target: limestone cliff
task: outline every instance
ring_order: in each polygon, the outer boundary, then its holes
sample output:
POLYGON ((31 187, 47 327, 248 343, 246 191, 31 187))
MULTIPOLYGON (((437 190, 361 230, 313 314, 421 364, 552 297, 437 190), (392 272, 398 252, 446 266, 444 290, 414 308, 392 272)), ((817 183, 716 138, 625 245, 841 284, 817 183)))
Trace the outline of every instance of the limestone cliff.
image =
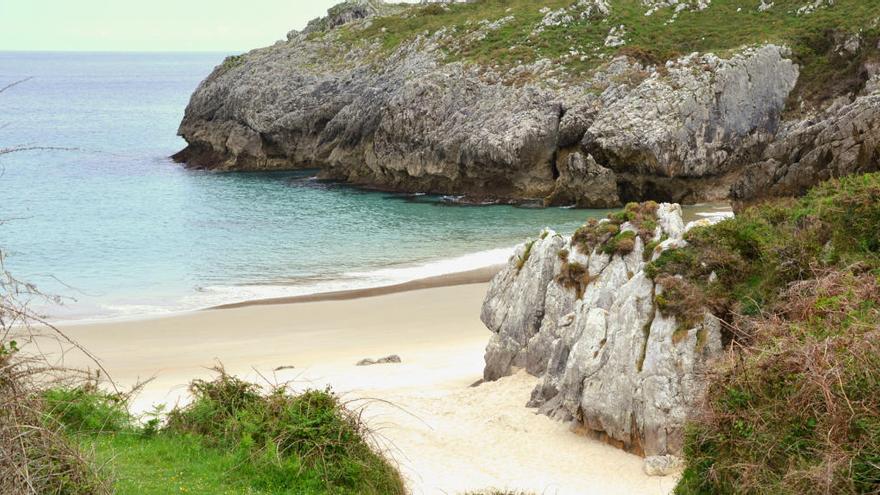
POLYGON ((692 225, 684 226, 678 204, 649 204, 636 207, 631 205, 619 218, 588 224, 571 237, 545 231, 539 239, 520 246, 505 268, 493 279, 482 309, 482 320, 494 334, 486 350, 485 380, 495 380, 520 367, 543 379, 532 394, 531 404, 541 411, 634 452, 654 456, 680 453, 684 422, 706 386, 700 375, 708 359, 721 351, 721 322, 707 312, 695 322, 682 322, 663 312, 656 302, 665 288, 645 270, 647 263, 666 250, 684 247, 683 235, 692 225))
MULTIPOLYGON (((641 198, 686 202, 734 197, 743 200, 798 191, 825 177, 878 168, 877 51, 876 25, 880 16, 880 4, 843 0, 801 12, 767 4, 752 13, 730 12, 707 1, 692 2, 643 0, 641 11, 623 8, 614 0, 555 1, 544 4, 487 0, 463 4, 393 5, 377 0, 350 0, 274 45, 225 60, 194 92, 179 130, 189 145, 175 157, 191 166, 223 170, 259 170, 319 167, 323 176, 381 188, 513 199, 538 198, 550 203, 602 208, 641 198), (815 42, 831 52, 820 55, 838 63, 830 69, 781 43, 771 44, 726 31, 731 16, 744 15, 742 22, 790 25, 790 32, 805 36, 844 13, 866 26, 863 34, 815 42), (846 84, 823 83, 838 69, 846 84), (693 39, 692 24, 706 31, 702 41, 693 39), (830 93, 811 92, 813 88, 838 88, 830 93)), ((861 30, 861 25, 843 26, 839 29, 861 30)))

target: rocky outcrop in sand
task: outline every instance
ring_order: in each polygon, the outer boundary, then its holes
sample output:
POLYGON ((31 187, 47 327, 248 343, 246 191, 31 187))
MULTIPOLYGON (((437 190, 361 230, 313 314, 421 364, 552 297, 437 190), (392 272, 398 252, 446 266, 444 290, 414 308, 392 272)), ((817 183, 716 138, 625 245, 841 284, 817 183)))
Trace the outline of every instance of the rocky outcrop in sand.
MULTIPOLYGON (((539 239, 520 246, 506 267, 493 279, 482 309, 481 319, 494 333, 486 349, 484 378, 491 381, 521 368, 543 379, 533 392, 530 405, 555 418, 572 422, 573 427, 638 453, 654 456, 680 453, 684 421, 705 387, 700 373, 710 358, 721 350, 721 322, 707 312, 703 321, 692 328, 681 328, 675 317, 663 315, 654 300, 665 289, 646 274, 645 265, 662 251, 687 245, 683 238, 685 230, 679 205, 663 204, 657 208, 647 247, 642 234, 634 235, 631 250, 609 254, 605 244, 584 253, 582 242, 547 231, 539 239)), ((643 231, 645 227, 627 221, 618 228, 621 233, 643 231)))
MULTIPOLYGON (((353 43, 350 38, 369 28, 375 17, 406 9, 376 0, 353 0, 336 7, 302 32, 290 32, 288 40, 226 60, 193 93, 179 131, 189 145, 175 157, 191 166, 223 170, 259 170, 320 167, 322 176, 380 188, 512 199, 539 198, 549 203, 603 208, 631 200, 652 199, 687 202, 728 198, 732 186, 737 199, 787 193, 842 171, 861 170, 876 163, 877 122, 876 99, 851 100, 805 121, 783 122, 780 117, 800 74, 787 49, 773 44, 746 48, 722 58, 711 54, 692 54, 655 66, 623 55, 609 60, 581 78, 561 77, 556 62, 544 59, 508 68, 448 60, 449 46, 483 38, 513 21, 513 16, 477 23, 468 32, 443 29, 405 41, 386 55, 378 44, 353 43)), ((535 32, 574 22, 600 22, 613 8, 608 1, 586 0, 557 11, 547 9, 535 32)), ((712 8, 710 2, 664 2, 646 2, 651 9, 700 10, 712 8)))

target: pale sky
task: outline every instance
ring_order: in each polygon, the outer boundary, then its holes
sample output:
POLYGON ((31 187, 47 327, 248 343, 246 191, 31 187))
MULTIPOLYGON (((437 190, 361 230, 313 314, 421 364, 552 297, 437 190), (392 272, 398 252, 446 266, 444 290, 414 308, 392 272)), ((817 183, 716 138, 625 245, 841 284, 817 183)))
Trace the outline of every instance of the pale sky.
POLYGON ((328 8, 341 0, 0 0, 0 50, 159 51, 212 51, 239 52, 267 45, 284 38, 289 29, 302 29, 310 19, 323 15, 328 8))

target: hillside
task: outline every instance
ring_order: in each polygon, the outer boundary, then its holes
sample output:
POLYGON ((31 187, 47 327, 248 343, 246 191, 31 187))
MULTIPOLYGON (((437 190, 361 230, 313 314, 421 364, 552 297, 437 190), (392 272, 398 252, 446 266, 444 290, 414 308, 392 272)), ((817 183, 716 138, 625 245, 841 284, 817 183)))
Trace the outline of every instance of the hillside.
POLYGON ((569 238, 547 231, 520 247, 491 286, 483 307, 483 321, 494 334, 486 350, 485 379, 494 380, 522 368, 541 379, 528 404, 553 417, 571 423, 572 429, 646 456, 646 469, 652 472, 673 472, 679 455, 687 465, 676 494, 877 493, 880 488, 880 349, 877 344, 880 321, 880 174, 868 174, 820 184, 801 199, 777 199, 744 209, 736 218, 701 220, 685 225, 676 204, 636 203, 600 222, 591 221, 569 238))
POLYGON ((194 92, 179 132, 190 144, 175 157, 189 166, 222 170, 259 170, 319 167, 324 177, 392 190, 464 194, 479 199, 536 199, 552 204, 605 207, 643 199, 689 202, 730 198, 747 201, 769 195, 798 194, 826 178, 878 169, 880 0, 749 1, 556 0, 539 4, 522 0, 488 0, 454 4, 397 5, 361 0, 341 4, 300 32, 289 32, 287 40, 225 60, 194 92))

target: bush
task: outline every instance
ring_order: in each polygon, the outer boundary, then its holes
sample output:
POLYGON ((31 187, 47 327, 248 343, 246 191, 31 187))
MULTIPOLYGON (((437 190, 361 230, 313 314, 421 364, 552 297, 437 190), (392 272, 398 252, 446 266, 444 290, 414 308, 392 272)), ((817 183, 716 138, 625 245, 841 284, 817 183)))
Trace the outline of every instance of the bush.
MULTIPOLYGON (((801 200, 783 200, 752 207, 733 219, 689 233, 690 247, 665 253, 649 267, 658 281, 668 281, 671 273, 684 273, 684 282, 701 292, 704 306, 728 309, 723 315, 735 352, 725 354, 710 373, 704 406, 687 430, 684 452, 687 466, 676 491, 679 495, 727 493, 820 493, 853 494, 880 493, 880 316, 880 173, 822 183, 801 200)), ((679 293, 664 310, 682 312, 689 308, 679 293)))
POLYGON ((64 434, 63 429, 55 422, 48 421, 51 408, 41 394, 39 377, 44 370, 43 364, 34 359, 23 357, 18 351, 10 352, 11 344, 5 341, 1 346, 8 350, 0 354, 0 493, 11 495, 53 494, 82 495, 109 494, 111 490, 110 484, 90 455, 64 434))
POLYGON ((130 427, 131 421, 124 398, 116 394, 110 394, 102 392, 92 385, 81 385, 70 388, 54 388, 43 392, 46 413, 50 421, 54 422, 68 432, 115 432, 130 427))
MULTIPOLYGON (((29 309, 28 300, 44 298, 34 286, 18 280, 3 268, 4 254, 0 249, 0 493, 7 495, 60 494, 69 495, 111 494, 111 486, 89 454, 68 438, 57 424, 47 420, 50 408, 43 396, 42 390, 54 371, 65 375, 65 370, 58 370, 41 354, 36 346, 28 347, 37 331, 30 325, 41 320, 29 309), (12 338, 17 336, 23 345, 12 338)), ((63 340, 63 336, 57 331, 56 336, 63 340)))
POLYGON ((242 460, 241 467, 262 489, 309 489, 316 493, 398 494, 406 493, 399 474, 389 462, 377 453, 369 442, 370 433, 358 416, 348 411, 330 390, 311 390, 295 396, 280 388, 262 396, 256 386, 228 375, 218 367, 218 377, 212 381, 196 380, 190 386, 193 400, 188 406, 170 411, 165 434, 198 434, 210 444, 236 453, 242 460))
POLYGON ((578 247, 584 254, 590 254, 595 248, 608 255, 626 255, 634 250, 636 236, 640 237, 645 244, 652 242, 656 232, 658 203, 651 201, 643 203, 629 203, 623 210, 612 213, 603 221, 593 218, 589 219, 586 224, 574 232, 572 239, 572 244, 578 247), (635 231, 621 231, 621 227, 628 222, 635 231))
MULTIPOLYGON (((705 303, 715 314, 730 323, 739 315, 755 316, 773 306, 789 284, 814 277, 817 270, 832 267, 845 267, 854 263, 866 263, 877 267, 880 247, 877 233, 880 223, 880 174, 869 174, 829 182, 816 187, 801 200, 780 200, 746 209, 734 217, 713 226, 693 229, 686 236, 689 246, 683 249, 665 251, 645 269, 650 277, 682 275, 705 294, 705 303)), ((729 338, 742 337, 747 344, 751 336, 748 331, 734 335, 734 327, 729 327, 729 338)))

